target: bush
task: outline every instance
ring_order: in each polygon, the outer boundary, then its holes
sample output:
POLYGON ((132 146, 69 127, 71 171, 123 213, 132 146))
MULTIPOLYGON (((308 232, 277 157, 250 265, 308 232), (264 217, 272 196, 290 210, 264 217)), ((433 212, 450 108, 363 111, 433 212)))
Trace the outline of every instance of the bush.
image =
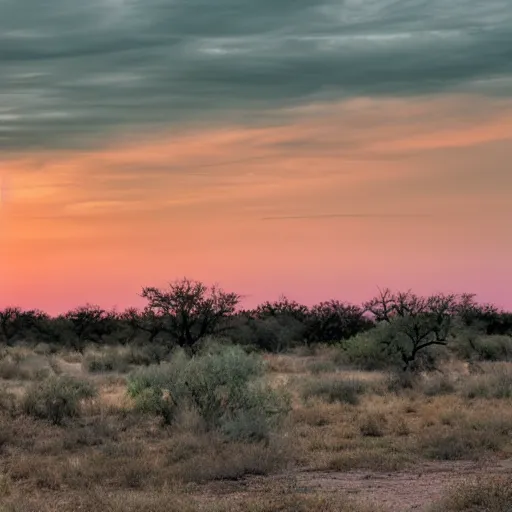
POLYGON ((96 392, 92 385, 88 382, 74 379, 70 377, 60 377, 50 377, 50 378, 29 388, 22 402, 22 408, 25 413, 37 418, 50 420, 53 423, 59 425, 67 418, 77 417, 80 413, 80 405, 83 400, 90 399, 96 396, 96 392))
POLYGON ((389 391, 397 394, 406 389, 413 389, 418 385, 419 381, 419 377, 417 374, 407 371, 399 371, 394 372, 390 374, 388 379, 387 386, 389 391))
POLYGON ((425 395, 430 397, 435 396, 451 394, 455 391, 455 385, 453 381, 444 375, 435 377, 432 376, 423 381, 422 386, 422 390, 425 395))
POLYGON ((118 350, 112 349, 108 349, 101 353, 92 353, 86 354, 82 362, 82 367, 91 373, 112 372, 126 373, 129 369, 129 365, 125 357, 118 350))
POLYGON ((452 489, 448 496, 438 504, 431 508, 431 512, 471 512, 475 511, 500 512, 508 512, 511 510, 512 498, 512 478, 509 476, 501 476, 476 480, 472 482, 465 482, 452 489))
POLYGON ((318 375, 322 373, 331 373, 336 371, 337 367, 335 361, 311 361, 307 366, 307 370, 313 374, 318 375))
POLYGON ((8 357, 0 361, 0 378, 7 380, 29 380, 32 376, 32 372, 27 368, 22 367, 19 362, 10 357, 8 357))
POLYGON ((307 400, 313 397, 317 397, 329 403, 333 403, 337 402, 355 405, 359 404, 359 395, 365 392, 367 386, 363 382, 355 380, 339 380, 326 379, 309 382, 305 386, 302 393, 303 400, 307 400))
POLYGON ((366 416, 361 420, 359 427, 361 435, 367 437, 380 437, 384 436, 386 425, 387 427, 387 418, 382 414, 373 413, 366 416))
POLYGON ((354 365, 360 369, 370 371, 385 369, 400 365, 400 360, 396 353, 386 353, 382 342, 385 335, 385 326, 378 326, 370 331, 362 333, 342 343, 344 360, 348 363, 354 365))
POLYGON ((460 334, 457 338, 454 348, 459 357, 468 360, 475 359, 481 361, 512 361, 512 337, 505 335, 485 335, 472 331, 468 331, 460 334))
POLYGON ((508 441, 509 432, 507 430, 506 425, 503 426, 463 424, 450 432, 430 432, 422 435, 419 441, 419 448, 422 454, 428 458, 438 460, 468 460, 477 458, 483 453, 490 451, 500 451, 508 441))
POLYGON ((128 377, 128 393, 136 400, 137 408, 141 411, 160 415, 166 423, 172 423, 179 412, 191 408, 195 410, 208 429, 218 429, 232 439, 260 439, 266 436, 275 423, 288 408, 287 397, 261 383, 264 367, 263 360, 255 354, 248 354, 241 348, 236 346, 226 347, 211 345, 203 352, 191 358, 187 357, 183 351, 176 352, 168 363, 140 369, 128 377))
POLYGON ((503 399, 512 397, 512 370, 498 367, 493 369, 493 373, 477 375, 472 376, 464 382, 464 386, 461 390, 461 394, 466 398, 472 399, 475 398, 490 398, 503 399))

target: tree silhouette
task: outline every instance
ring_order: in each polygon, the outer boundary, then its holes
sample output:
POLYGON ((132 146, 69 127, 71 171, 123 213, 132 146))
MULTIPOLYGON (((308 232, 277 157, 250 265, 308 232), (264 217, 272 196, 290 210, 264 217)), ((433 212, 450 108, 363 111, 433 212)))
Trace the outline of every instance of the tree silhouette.
POLYGON ((146 318, 160 324, 171 337, 174 342, 180 346, 190 349, 202 338, 208 335, 214 335, 223 332, 228 327, 222 323, 226 318, 234 313, 241 297, 235 293, 228 293, 215 286, 208 287, 201 282, 185 278, 172 282, 165 291, 154 287, 143 288, 141 296, 149 302, 145 311, 146 318))

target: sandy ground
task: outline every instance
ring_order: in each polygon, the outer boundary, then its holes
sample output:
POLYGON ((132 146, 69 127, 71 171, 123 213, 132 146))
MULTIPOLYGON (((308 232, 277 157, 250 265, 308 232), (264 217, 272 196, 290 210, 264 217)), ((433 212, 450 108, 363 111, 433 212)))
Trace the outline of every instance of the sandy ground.
MULTIPOLYGON (((471 481, 483 476, 511 474, 512 470, 512 459, 482 463, 466 462, 436 462, 420 464, 413 470, 392 473, 367 471, 334 472, 306 471, 295 471, 274 476, 272 486, 287 488, 306 493, 316 491, 338 493, 343 496, 352 496, 357 502, 384 507, 391 512, 424 511, 440 499, 452 486, 467 480, 471 481)), ((236 493, 241 497, 254 498, 268 490, 268 478, 252 477, 236 482, 224 482, 211 486, 208 498, 211 500, 226 493, 236 493)))

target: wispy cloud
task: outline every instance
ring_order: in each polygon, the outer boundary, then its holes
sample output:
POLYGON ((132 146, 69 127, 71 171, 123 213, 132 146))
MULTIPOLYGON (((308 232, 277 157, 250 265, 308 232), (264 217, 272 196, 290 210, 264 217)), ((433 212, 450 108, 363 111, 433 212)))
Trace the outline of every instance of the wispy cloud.
POLYGON ((318 214, 296 215, 287 215, 263 217, 262 220, 294 220, 317 219, 331 219, 336 218, 359 219, 380 219, 384 220, 388 219, 425 218, 430 218, 434 216, 431 214, 426 214, 404 213, 399 214, 377 213, 334 213, 330 214, 318 214))
POLYGON ((65 147, 103 140, 105 132, 124 132, 152 126, 203 124, 217 118, 255 123, 261 120, 280 122, 282 109, 324 99, 335 100, 364 96, 407 96, 451 90, 470 90, 489 95, 510 95, 512 80, 512 11, 509 0, 368 0, 339 2, 332 0, 215 0, 145 0, 115 1, 47 0, 42 10, 40 0, 3 0, 0 4, 0 57, 3 63, 0 78, 0 147, 6 150, 65 147))

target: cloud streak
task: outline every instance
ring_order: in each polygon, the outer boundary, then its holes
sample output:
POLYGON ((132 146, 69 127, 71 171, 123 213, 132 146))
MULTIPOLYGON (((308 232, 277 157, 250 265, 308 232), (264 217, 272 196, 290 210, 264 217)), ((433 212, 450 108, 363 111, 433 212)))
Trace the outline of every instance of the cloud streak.
POLYGON ((319 219, 348 218, 346 219, 396 219, 419 218, 430 218, 434 216, 430 214, 423 214, 405 213, 397 214, 375 213, 333 213, 331 214, 320 214, 300 215, 278 216, 263 217, 262 220, 296 220, 319 219))
POLYGON ((476 90, 482 94, 508 95, 512 81, 512 11, 508 0, 451 0, 346 0, 342 2, 306 0, 219 0, 213 3, 207 0, 46 0, 42 9, 40 0, 3 0, 0 5, 0 147, 4 150, 69 147, 103 139, 105 133, 139 130, 155 126, 178 126, 207 123, 216 119, 245 120, 250 111, 250 122, 281 122, 281 109, 317 100, 382 95, 416 95, 448 90, 476 90))

